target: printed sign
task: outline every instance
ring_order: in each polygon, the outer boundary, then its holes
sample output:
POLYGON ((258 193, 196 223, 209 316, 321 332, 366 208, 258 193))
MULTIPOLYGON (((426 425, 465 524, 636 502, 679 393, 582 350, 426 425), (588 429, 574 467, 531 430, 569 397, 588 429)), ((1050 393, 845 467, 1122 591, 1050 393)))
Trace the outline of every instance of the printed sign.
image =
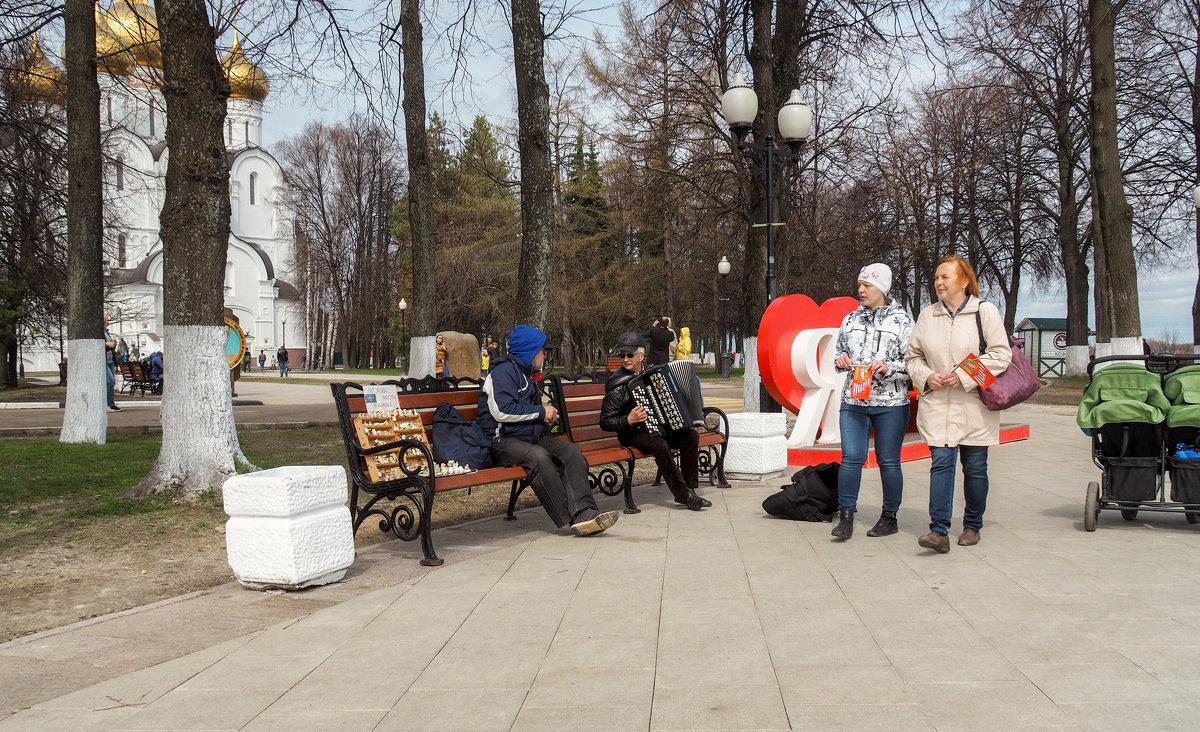
POLYGON ((963 369, 976 383, 981 389, 989 389, 996 380, 996 377, 986 368, 975 354, 970 354, 956 367, 963 369))
POLYGON ((390 412, 399 409, 398 393, 396 385, 382 384, 384 385, 364 385, 364 394, 367 412, 390 412))
POLYGON ((869 399, 871 390, 871 374, 869 366, 863 365, 854 365, 853 369, 850 393, 850 398, 855 399, 864 400, 869 399))

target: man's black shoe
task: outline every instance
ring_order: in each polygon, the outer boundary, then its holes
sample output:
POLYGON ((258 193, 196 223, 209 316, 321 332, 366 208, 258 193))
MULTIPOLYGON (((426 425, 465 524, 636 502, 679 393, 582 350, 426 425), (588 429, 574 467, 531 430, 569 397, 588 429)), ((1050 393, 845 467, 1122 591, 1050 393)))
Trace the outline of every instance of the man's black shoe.
POLYGON ((702 498, 693 490, 689 489, 687 493, 682 497, 676 497, 675 502, 685 505, 689 510, 700 511, 701 509, 712 505, 710 502, 702 498))

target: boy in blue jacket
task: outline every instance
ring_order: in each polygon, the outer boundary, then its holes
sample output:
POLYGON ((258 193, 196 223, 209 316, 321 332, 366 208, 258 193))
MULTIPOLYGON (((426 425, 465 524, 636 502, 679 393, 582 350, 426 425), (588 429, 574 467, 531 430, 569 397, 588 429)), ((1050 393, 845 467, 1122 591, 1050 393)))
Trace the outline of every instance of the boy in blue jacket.
POLYGON ((509 336, 508 356, 492 364, 479 396, 476 422, 492 440, 490 448, 494 464, 524 466, 530 477, 530 484, 550 518, 560 528, 569 524, 578 535, 597 534, 614 525, 619 515, 618 511, 600 512, 589 487, 587 462, 579 448, 570 442, 549 435, 545 428, 558 420, 559 414, 553 405, 542 405, 540 389, 533 373, 540 371, 545 359, 544 346, 548 336, 533 326, 518 325, 509 336))

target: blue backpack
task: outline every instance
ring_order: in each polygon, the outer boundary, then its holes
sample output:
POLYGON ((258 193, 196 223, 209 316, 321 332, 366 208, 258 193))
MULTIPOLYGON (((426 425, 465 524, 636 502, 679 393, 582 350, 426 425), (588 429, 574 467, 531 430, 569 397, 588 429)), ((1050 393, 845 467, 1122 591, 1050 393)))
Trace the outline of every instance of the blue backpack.
POLYGON ((451 404, 443 402, 435 412, 432 425, 432 443, 434 459, 440 464, 454 461, 458 464, 476 470, 492 467, 489 446, 491 442, 477 423, 467 420, 462 413, 451 404))

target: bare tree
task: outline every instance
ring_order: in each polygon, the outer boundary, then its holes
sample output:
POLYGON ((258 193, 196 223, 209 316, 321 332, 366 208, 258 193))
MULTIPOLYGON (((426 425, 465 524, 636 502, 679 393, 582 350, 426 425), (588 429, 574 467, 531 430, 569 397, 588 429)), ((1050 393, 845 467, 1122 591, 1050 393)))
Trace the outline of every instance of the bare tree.
POLYGON ((167 144, 170 151, 161 228, 164 256, 164 322, 165 360, 173 371, 164 388, 162 409, 163 441, 159 457, 148 475, 130 492, 136 496, 176 488, 187 496, 219 488, 236 471, 235 462, 248 463, 239 446, 233 416, 230 381, 224 347, 228 337, 223 322, 223 281, 230 230, 229 167, 222 134, 230 86, 216 53, 216 35, 203 0, 158 0, 158 25, 162 43, 164 95, 168 113, 167 144))
POLYGON ((549 92, 544 69, 544 45, 546 34, 543 26, 539 0, 511 0, 513 49, 515 68, 519 126, 518 135, 521 175, 522 245, 517 281, 523 295, 517 299, 516 322, 545 328, 548 309, 552 267, 552 250, 554 234, 554 191, 549 134, 549 92))
POLYGON ((1110 297, 1109 312, 1098 313, 1097 318, 1107 318, 1112 325, 1112 353, 1139 353, 1141 329, 1137 282, 1137 272, 1132 239, 1133 210, 1124 196, 1124 179, 1120 160, 1117 127, 1116 60, 1114 36, 1117 16, 1127 0, 1089 0, 1088 43, 1091 53, 1092 91, 1090 99, 1092 166, 1095 178, 1100 244, 1104 249, 1110 297))
POLYGON ((95 9, 91 0, 67 0, 65 7, 67 98, 68 199, 67 204, 68 251, 68 361, 71 371, 60 441, 67 443, 87 442, 101 444, 105 443, 107 426, 106 371, 102 312, 103 300, 100 120, 100 92, 96 74, 97 63, 95 9))
POLYGON ((11 52, 0 50, 0 350, 4 355, 6 388, 18 387, 20 347, 33 341, 48 342, 56 330, 65 300, 66 265, 66 165, 63 73, 48 61, 34 38, 30 43, 19 43, 11 52))
POLYGON ((436 284, 435 227, 431 162, 425 121, 427 110, 424 85, 423 38, 419 0, 402 0, 403 103, 409 175, 408 197, 409 201, 409 224, 412 236, 413 296, 413 340, 410 348, 409 373, 416 376, 434 374, 436 354, 435 338, 438 320, 436 284))
POLYGON ((1087 92, 1088 77, 1086 31, 1083 0, 1051 0, 1039 3, 1027 3, 1016 0, 977 0, 963 16, 960 31, 951 42, 968 53, 963 62, 979 61, 996 83, 1024 102, 1037 120, 1037 161, 1025 170, 1055 193, 1035 200, 1041 218, 1048 220, 1057 233, 1060 263, 1066 280, 1068 374, 1082 374, 1088 358, 1089 269, 1087 259, 1093 239, 1083 234, 1081 220, 1086 221, 1091 189, 1086 154, 1088 121, 1087 92))

